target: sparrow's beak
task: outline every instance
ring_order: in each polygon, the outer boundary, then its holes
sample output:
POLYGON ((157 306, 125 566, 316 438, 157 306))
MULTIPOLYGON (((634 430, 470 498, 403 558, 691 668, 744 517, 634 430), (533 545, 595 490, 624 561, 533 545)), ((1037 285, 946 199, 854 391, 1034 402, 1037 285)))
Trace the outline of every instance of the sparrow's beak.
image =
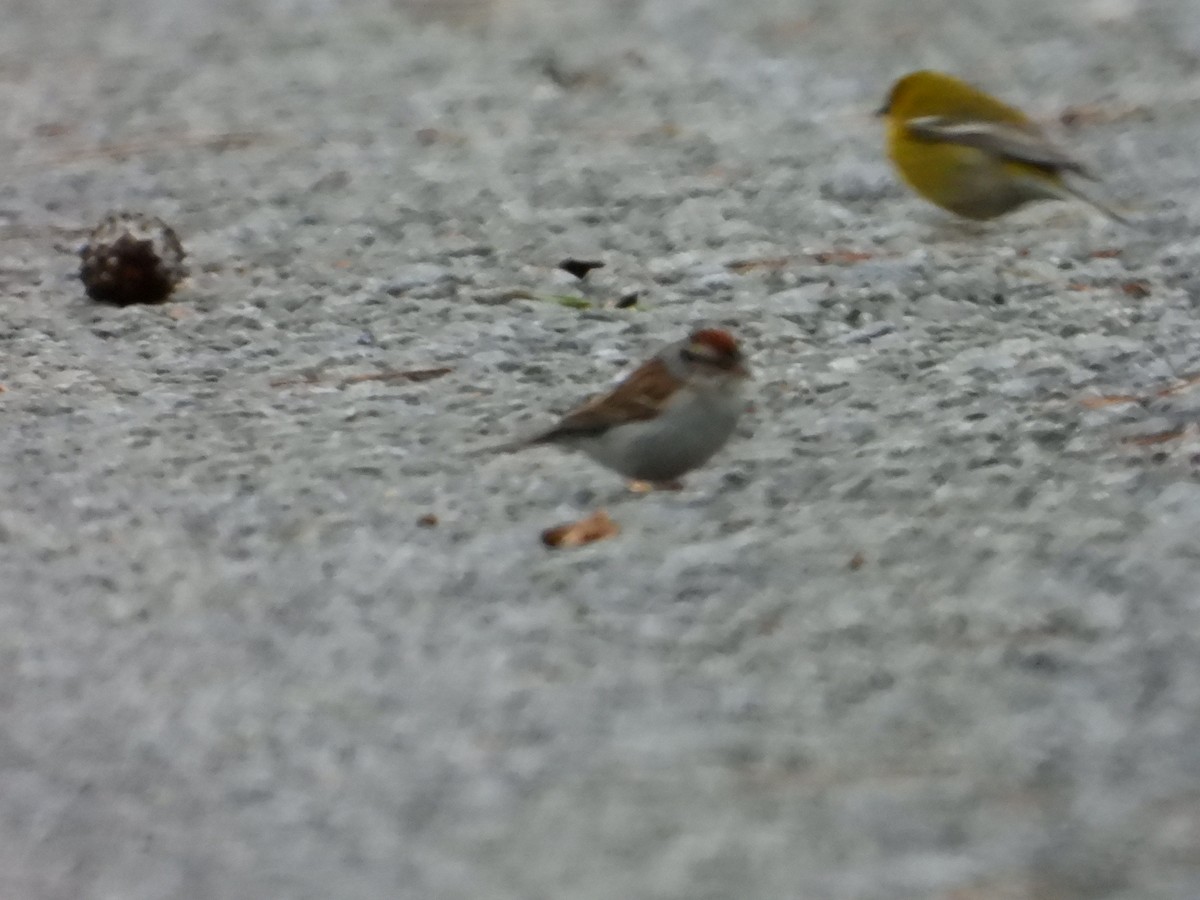
POLYGON ((890 111, 890 101, 886 101, 877 109, 873 113, 875 117, 882 117, 887 115, 890 111))

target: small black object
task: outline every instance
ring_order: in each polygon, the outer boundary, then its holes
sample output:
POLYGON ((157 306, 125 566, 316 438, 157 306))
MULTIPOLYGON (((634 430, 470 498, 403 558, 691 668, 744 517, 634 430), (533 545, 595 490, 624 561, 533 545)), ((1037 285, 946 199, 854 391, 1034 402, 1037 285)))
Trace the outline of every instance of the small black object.
POLYGON ((618 297, 614 304, 615 308, 620 309, 624 309, 632 307, 636 305, 640 298, 640 291, 631 291, 618 297))
POLYGON ((80 275, 88 295, 94 300, 121 305, 164 302, 188 272, 183 260, 186 255, 175 231, 158 218, 138 213, 119 213, 108 216, 92 231, 80 253, 82 260, 80 275))
POLYGON ((590 271, 604 267, 604 262, 597 260, 580 260, 568 258, 558 264, 558 268, 568 272, 575 277, 581 280, 585 278, 590 271))

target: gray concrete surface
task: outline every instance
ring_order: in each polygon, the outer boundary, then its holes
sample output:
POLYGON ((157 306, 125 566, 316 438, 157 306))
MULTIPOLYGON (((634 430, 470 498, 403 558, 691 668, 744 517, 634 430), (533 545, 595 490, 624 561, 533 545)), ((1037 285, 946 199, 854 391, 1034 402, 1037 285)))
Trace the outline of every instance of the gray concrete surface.
POLYGON ((1200 8, 1191 2, 724 2, 720 0, 125 3, 8 0, 0 40, 0 284, 3 300, 0 556, 0 897, 57 900, 460 898, 800 898, 804 900, 1190 900, 1200 896, 1200 388, 1151 396, 1200 366, 1200 8), (1052 121, 1070 107, 1085 115, 1062 139, 1109 175, 1105 191, 1147 224, 1131 233, 1076 205, 1043 205, 985 227, 957 225, 897 186, 870 112, 895 75, 926 64, 957 71, 1052 121), (465 452, 540 424, 695 322, 723 322, 743 335, 760 375, 746 432, 679 494, 630 498, 612 475, 552 450, 478 460, 465 452), (175 225, 191 255, 192 282, 165 308, 97 308, 75 280, 78 231, 115 207, 148 210, 175 225), (644 290, 644 309, 581 311, 512 296, 571 291, 552 266, 569 253, 603 257, 594 295, 644 290), (540 529, 604 505, 624 529, 620 538, 566 553, 543 549, 540 529), (449 366, 436 380, 344 382, 361 373, 449 366), (1090 404, 1106 394, 1140 394, 1143 402, 1090 404))

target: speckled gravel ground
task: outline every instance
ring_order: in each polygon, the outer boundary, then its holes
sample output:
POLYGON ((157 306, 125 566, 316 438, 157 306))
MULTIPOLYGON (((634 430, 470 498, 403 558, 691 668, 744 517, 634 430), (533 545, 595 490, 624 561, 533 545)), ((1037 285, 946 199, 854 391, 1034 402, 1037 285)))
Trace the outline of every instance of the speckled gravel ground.
POLYGON ((1200 386, 1155 395, 1200 368, 1200 7, 1190 0, 819 2, 460 0, 84 3, 8 3, 0 44, 3 453, 0 535, 0 896, 32 900, 784 898, 807 900, 1194 900, 1200 893, 1200 386), (895 184, 871 112, 897 74, 930 64, 968 77, 1055 123, 1062 140, 1109 175, 1106 192, 1145 225, 1130 232, 1077 205, 1043 205, 986 226, 960 226, 895 184), (553 450, 479 459, 466 452, 538 426, 696 322, 725 323, 744 337, 759 376, 746 432, 679 494, 627 497, 613 475, 553 450), (81 230, 117 207, 162 215, 184 238, 194 277, 165 307, 112 309, 86 301, 76 277, 81 230), (574 551, 547 552, 539 531, 602 506, 623 526, 620 537, 574 551), (638 289, 640 310, 572 309, 547 300, 579 289, 554 263, 570 254, 605 260, 586 290, 599 303, 638 289), (355 379, 375 372, 450 368, 424 382, 355 379))

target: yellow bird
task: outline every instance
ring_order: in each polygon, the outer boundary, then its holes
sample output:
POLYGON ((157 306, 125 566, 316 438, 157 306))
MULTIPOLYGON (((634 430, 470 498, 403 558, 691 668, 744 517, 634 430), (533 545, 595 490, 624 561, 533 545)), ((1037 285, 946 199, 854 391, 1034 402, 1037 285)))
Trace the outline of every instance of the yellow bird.
POLYGON ((887 118, 887 142, 890 157, 903 179, 921 196, 948 211, 972 220, 992 219, 1034 200, 1077 198, 1083 200, 1120 223, 1131 225, 1126 219, 1068 183, 1063 175, 1072 174, 1095 180, 1083 165, 1050 142, 1041 129, 1022 113, 953 76, 923 69, 898 79, 878 114, 887 118))

